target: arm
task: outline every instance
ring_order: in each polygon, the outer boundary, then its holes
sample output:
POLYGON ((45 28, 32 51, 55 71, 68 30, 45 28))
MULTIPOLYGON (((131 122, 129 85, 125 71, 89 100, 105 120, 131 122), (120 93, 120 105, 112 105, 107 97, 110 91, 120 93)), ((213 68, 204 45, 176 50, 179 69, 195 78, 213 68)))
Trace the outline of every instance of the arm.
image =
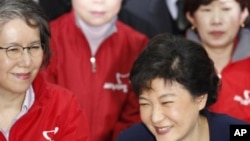
POLYGON ((62 125, 63 123, 63 128, 59 138, 58 140, 61 141, 89 141, 89 128, 86 116, 84 111, 80 107, 80 105, 78 101, 75 96, 72 96, 72 99, 69 99, 70 103, 68 107, 65 111, 63 118, 62 125))

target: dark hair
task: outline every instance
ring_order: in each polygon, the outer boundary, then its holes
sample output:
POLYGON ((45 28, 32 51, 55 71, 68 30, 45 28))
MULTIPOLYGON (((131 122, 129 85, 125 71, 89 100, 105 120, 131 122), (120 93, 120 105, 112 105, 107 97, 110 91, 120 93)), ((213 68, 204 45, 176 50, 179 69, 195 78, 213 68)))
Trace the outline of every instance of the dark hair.
POLYGON ((44 12, 41 7, 32 0, 0 0, 0 31, 3 26, 6 23, 14 19, 18 18, 24 20, 29 27, 39 28, 40 34, 41 43, 43 44, 43 50, 45 55, 42 66, 46 66, 49 62, 51 56, 51 52, 49 46, 50 32, 47 18, 44 12))
MULTIPOLYGON (((213 2, 213 1, 217 1, 215 0, 184 0, 184 13, 190 12, 190 15, 193 15, 198 8, 202 5, 207 5, 213 2)), ((244 8, 248 8, 248 2, 249 4, 248 0, 234 0, 237 1, 240 5, 241 9, 244 10, 244 8)))
POLYGON ((207 53, 201 45, 199 44, 181 37, 176 37, 172 35, 168 34, 160 34, 151 39, 149 43, 142 53, 138 57, 134 63, 130 75, 130 79, 132 87, 138 97, 144 90, 151 89, 151 83, 153 79, 159 78, 163 78, 167 82, 177 82, 182 85, 190 92, 193 97, 197 97, 205 94, 209 94, 208 95, 206 106, 207 107, 213 104, 217 99, 217 93, 219 86, 219 79, 217 76, 214 66, 213 61, 209 58, 207 53))

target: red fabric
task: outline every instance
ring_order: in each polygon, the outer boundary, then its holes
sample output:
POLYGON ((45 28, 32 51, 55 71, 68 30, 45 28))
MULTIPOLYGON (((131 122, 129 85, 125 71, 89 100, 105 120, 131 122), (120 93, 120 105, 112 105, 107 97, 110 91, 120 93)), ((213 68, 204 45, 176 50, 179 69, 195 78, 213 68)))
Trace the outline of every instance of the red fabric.
POLYGON ((221 77, 222 75, 222 86, 220 91, 219 92, 219 96, 217 102, 211 107, 211 111, 222 113, 226 113, 239 119, 241 119, 250 123, 250 71, 250 58, 232 63, 226 66, 222 72, 221 77), (240 102, 234 98, 238 97, 241 97, 243 102, 243 100, 245 100, 245 104, 240 102))
POLYGON ((118 21, 116 23, 118 31, 114 33, 103 42, 97 52, 96 57, 96 72, 92 72, 92 66, 90 62, 91 54, 89 45, 80 29, 76 26, 73 13, 71 12, 50 23, 52 33, 51 44, 53 55, 51 63, 46 71, 48 75, 48 79, 53 82, 61 85, 69 89, 75 93, 84 108, 86 109, 90 127, 91 141, 111 141, 112 136, 115 137, 121 130, 139 121, 140 121, 138 100, 132 91, 129 82, 128 74, 135 59, 145 46, 148 41, 147 37, 118 21))
MULTIPOLYGON (((56 141, 89 141, 88 137, 89 131, 88 123, 85 115, 81 109, 80 105, 75 96, 67 90, 54 85, 55 84, 49 84, 44 81, 41 76, 38 76, 34 82, 33 86, 35 93, 35 101, 33 105, 29 111, 25 115, 15 122, 10 131, 9 137, 9 141, 45 141, 47 140, 43 134, 44 131, 48 131, 58 129, 58 130, 55 134, 51 133, 47 134, 50 139, 56 141)), ((0 141, 6 141, 2 133, 0 133, 0 141)))

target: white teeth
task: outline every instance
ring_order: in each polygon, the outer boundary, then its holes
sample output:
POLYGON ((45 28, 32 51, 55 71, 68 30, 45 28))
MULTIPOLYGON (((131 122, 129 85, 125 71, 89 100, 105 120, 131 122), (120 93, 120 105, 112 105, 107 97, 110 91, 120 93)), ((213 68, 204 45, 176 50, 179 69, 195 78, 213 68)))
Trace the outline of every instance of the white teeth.
POLYGON ((162 132, 166 131, 168 128, 160 128, 159 131, 162 132))

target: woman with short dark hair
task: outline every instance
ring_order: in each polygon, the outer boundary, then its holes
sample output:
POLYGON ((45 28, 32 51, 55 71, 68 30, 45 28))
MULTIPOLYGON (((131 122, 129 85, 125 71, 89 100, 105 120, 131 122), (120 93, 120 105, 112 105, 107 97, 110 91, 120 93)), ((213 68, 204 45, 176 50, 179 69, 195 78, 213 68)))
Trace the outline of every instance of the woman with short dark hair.
POLYGON ((224 114, 219 114, 208 111, 209 106, 216 102, 217 96, 217 92, 220 87, 220 81, 215 70, 213 62, 208 56, 208 55, 204 48, 199 44, 189 40, 169 35, 162 34, 153 38, 143 52, 139 55, 132 68, 130 76, 131 84, 135 92, 139 99, 140 111, 142 122, 133 126, 121 133, 117 140, 118 141, 187 141, 229 141, 230 136, 229 129, 230 125, 235 124, 247 124, 244 122, 224 114))

